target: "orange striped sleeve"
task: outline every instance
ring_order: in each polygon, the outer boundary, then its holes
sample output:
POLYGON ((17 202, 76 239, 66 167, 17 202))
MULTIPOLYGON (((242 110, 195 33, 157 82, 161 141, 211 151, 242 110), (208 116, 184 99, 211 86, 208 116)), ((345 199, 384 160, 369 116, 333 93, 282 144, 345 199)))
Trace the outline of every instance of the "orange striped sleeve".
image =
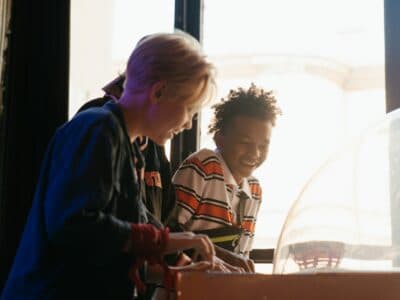
POLYGON ((249 184, 250 190, 252 195, 258 198, 261 198, 262 194, 261 186, 257 183, 251 183, 249 184))
POLYGON ((254 233, 255 229, 255 222, 253 221, 248 221, 244 220, 243 222, 242 220, 241 227, 248 231, 252 233, 254 233))
POLYGON ((223 176, 223 171, 221 166, 220 163, 219 163, 215 161, 210 161, 205 164, 204 164, 197 158, 195 157, 187 160, 187 164, 192 164, 198 167, 201 171, 205 173, 206 176, 213 174, 217 174, 218 175, 223 176))
POLYGON ((192 195, 181 190, 176 190, 177 201, 180 202, 181 202, 192 208, 193 210, 197 210, 197 209, 199 205, 199 201, 192 195))
POLYGON ((214 161, 210 161, 203 165, 203 171, 207 174, 205 175, 216 174, 223 176, 223 171, 221 166, 219 162, 214 161))

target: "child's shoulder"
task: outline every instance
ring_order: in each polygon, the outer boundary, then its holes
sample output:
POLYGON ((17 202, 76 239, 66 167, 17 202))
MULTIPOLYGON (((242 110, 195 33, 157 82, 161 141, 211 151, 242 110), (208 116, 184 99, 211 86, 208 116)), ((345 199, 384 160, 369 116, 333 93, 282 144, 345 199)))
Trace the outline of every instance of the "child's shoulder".
POLYGON ((202 161, 215 158, 217 161, 218 159, 218 158, 214 150, 212 150, 207 148, 203 148, 193 153, 187 157, 187 160, 195 159, 201 161, 202 161))

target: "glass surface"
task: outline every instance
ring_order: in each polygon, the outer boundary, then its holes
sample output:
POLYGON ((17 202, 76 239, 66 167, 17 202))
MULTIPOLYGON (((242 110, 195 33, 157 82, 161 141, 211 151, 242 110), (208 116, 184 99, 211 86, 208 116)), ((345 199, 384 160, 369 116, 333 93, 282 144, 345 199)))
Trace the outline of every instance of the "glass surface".
POLYGON ((132 50, 139 39, 145 35, 157 32, 172 32, 174 24, 174 0, 109 0, 105 1, 91 0, 72 0, 71 5, 70 87, 69 116, 73 116, 81 105, 92 98, 103 96, 101 88, 118 75, 124 72, 126 63, 132 50))
MULTIPOLYGON (((204 29, 203 41, 205 52, 217 66, 218 76, 218 101, 231 90, 240 87, 248 88, 251 82, 267 90, 273 90, 283 112, 274 128, 268 160, 253 174, 261 180, 263 192, 263 201, 256 228, 254 248, 275 248, 284 221, 290 207, 310 177, 330 155, 373 123, 385 116, 383 0, 341 0, 331 1, 309 0, 298 1, 284 0, 255 0, 243 1, 221 0, 204 0, 204 29)), ((214 148, 212 137, 206 133, 211 116, 211 108, 202 111, 201 126, 201 147, 214 148)))
POLYGON ((400 191, 398 183, 400 179, 400 108, 387 115, 385 119, 367 130, 358 138, 326 162, 307 184, 290 210, 281 232, 274 260, 274 273, 337 271, 400 271, 400 216, 398 212, 400 205, 400 191))

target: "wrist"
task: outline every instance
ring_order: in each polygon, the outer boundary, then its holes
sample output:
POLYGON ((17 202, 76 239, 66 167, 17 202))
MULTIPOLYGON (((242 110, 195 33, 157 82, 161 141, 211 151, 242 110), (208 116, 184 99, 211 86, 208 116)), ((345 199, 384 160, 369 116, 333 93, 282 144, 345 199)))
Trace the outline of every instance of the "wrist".
POLYGON ((169 239, 169 228, 159 229, 154 226, 150 224, 135 224, 131 223, 131 232, 130 237, 125 245, 124 250, 125 248, 134 255, 147 259, 155 256, 159 257, 163 255, 168 243, 169 239))

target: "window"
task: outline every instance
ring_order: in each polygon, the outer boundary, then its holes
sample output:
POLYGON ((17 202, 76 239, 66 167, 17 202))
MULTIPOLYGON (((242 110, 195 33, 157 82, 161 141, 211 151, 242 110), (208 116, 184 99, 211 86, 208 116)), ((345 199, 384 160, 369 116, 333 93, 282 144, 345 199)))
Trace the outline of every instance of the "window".
POLYGON ((71 43, 70 74, 70 96, 69 117, 73 116, 82 104, 91 99, 104 95, 100 88, 124 71, 126 62, 135 44, 142 36, 156 32, 172 32, 174 19, 174 0, 149 0, 145 1, 133 0, 110 0, 101 2, 94 0, 73 0, 71 4, 71 43))
MULTIPOLYGON (((345 143, 385 115, 384 46, 383 0, 327 1, 310 0, 298 1, 273 1, 253 0, 244 2, 225 0, 216 1, 204 0, 204 29, 203 40, 205 51, 216 64, 218 71, 218 99, 226 95, 230 89, 249 86, 251 82, 265 89, 274 91, 283 112, 274 130, 268 160, 255 172, 262 184, 264 197, 258 221, 254 248, 275 248, 279 234, 288 211, 309 178, 326 159, 345 143)), ((211 114, 209 109, 202 112, 201 129, 201 147, 214 147, 211 137, 206 134, 211 114)), ((269 273, 270 268, 258 269, 269 273)))
MULTIPOLYGON (((323 162, 348 141, 385 115, 383 0, 328 1, 308 0, 299 1, 281 0, 250 0, 246 2, 225 0, 214 1, 204 0, 203 41, 205 52, 216 65, 218 72, 218 93, 216 101, 227 94, 231 88, 247 87, 253 82, 264 89, 273 90, 283 111, 274 130, 268 160, 256 172, 264 190, 264 201, 259 215, 254 248, 275 248, 279 234, 288 211, 298 196, 302 188, 323 162)), ((139 38, 152 32, 173 30, 175 0, 154 0, 144 1, 122 0, 108 1, 99 6, 95 0, 74 0, 71 5, 71 36, 70 117, 86 100, 103 95, 100 88, 124 70, 130 52, 139 38)), ((212 139, 206 132, 212 111, 208 108, 201 113, 201 147, 215 148, 212 139)))

